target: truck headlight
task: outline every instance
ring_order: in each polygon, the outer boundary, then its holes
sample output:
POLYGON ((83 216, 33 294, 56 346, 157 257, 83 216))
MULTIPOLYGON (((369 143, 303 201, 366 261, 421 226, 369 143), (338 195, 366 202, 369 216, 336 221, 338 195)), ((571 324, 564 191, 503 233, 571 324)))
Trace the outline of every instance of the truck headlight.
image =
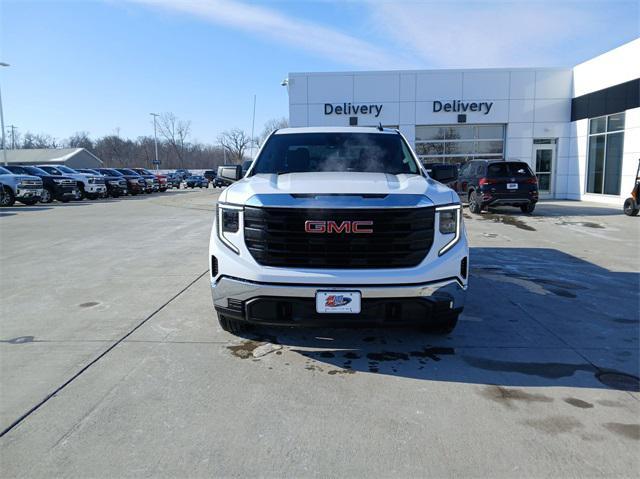
POLYGON ((444 254, 450 249, 459 241, 461 232, 460 233, 461 225, 461 205, 451 205, 442 207, 436 208, 439 218, 439 233, 445 235, 453 235, 450 241, 445 244, 439 251, 439 256, 444 254))
POLYGON ((230 249, 239 255, 239 250, 230 240, 225 233, 236 233, 239 231, 240 213, 243 207, 218 205, 217 208, 217 231, 219 239, 230 249))
POLYGON ((89 178, 88 181, 89 184, 94 184, 96 180, 93 178, 89 178))

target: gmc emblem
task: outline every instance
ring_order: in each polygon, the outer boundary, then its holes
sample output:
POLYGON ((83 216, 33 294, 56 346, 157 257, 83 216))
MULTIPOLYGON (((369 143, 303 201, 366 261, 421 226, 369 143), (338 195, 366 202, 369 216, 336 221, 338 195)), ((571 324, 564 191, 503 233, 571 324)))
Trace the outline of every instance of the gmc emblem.
POLYGON ((358 234, 369 233, 373 233, 373 221, 343 221, 339 224, 335 221, 321 221, 307 220, 305 223, 305 232, 310 233, 353 233, 358 234))

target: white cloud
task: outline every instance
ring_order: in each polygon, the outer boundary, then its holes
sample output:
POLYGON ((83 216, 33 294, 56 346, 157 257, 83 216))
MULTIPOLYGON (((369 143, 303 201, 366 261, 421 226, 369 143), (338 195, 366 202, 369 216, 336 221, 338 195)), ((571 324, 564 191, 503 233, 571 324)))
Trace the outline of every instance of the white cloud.
MULTIPOLYGON (((603 28, 600 7, 607 7, 606 3, 546 1, 523 2, 512 1, 492 1, 406 2, 400 3, 372 1, 368 3, 373 24, 383 35, 391 38, 405 49, 413 53, 427 67, 461 67, 542 66, 566 61, 564 56, 566 48, 581 49, 577 39, 593 41, 593 35, 602 32, 606 35, 607 28, 603 28)), ((616 3, 612 1, 609 5, 613 7, 616 3)))
POLYGON ((273 40, 290 47, 307 51, 318 56, 358 68, 376 69, 383 68, 392 68, 402 66, 398 57, 368 42, 316 23, 306 21, 286 15, 269 8, 230 0, 130 0, 135 2, 147 4, 175 12, 186 13, 216 24, 241 30, 265 39, 273 40))

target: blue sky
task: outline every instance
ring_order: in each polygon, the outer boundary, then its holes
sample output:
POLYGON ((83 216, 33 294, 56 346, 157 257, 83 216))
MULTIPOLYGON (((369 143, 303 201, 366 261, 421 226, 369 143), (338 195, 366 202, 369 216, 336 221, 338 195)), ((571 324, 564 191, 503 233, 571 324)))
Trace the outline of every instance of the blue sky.
POLYGON ((15 124, 21 132, 47 133, 62 139, 78 131, 88 131, 93 137, 116 132, 125 137, 153 134, 148 113, 169 111, 192 122, 192 140, 214 142, 219 132, 236 126, 250 131, 253 95, 257 94, 256 133, 268 119, 288 116, 287 90, 279 85, 289 72, 413 68, 536 66, 572 66, 640 36, 640 9, 638 0, 522 1, 346 1, 126 0, 97 0, 55 1, 3 0, 0 4, 0 60, 12 64, 0 72, 6 124, 15 124))

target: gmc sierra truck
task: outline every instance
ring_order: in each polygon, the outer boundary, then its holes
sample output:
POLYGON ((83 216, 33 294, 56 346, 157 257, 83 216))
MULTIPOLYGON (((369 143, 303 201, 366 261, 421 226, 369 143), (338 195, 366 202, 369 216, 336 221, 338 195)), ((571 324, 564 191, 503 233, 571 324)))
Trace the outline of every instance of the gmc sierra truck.
POLYGON ((436 332, 447 333, 453 330, 463 309, 468 280, 469 254, 460 201, 456 193, 442 184, 453 179, 428 175, 404 137, 396 130, 360 127, 291 128, 274 131, 266 141, 243 178, 240 165, 219 167, 218 175, 234 183, 220 194, 210 238, 210 278, 213 302, 221 328, 238 334, 250 324, 317 326, 345 324, 417 325, 436 332))
POLYGON ((2 186, 0 188, 4 191, 0 202, 0 206, 6 207, 14 204, 16 200, 26 205, 33 205, 39 201, 42 194, 43 184, 41 179, 35 176, 24 173, 17 174, 5 168, 0 167, 0 178, 2 186))

